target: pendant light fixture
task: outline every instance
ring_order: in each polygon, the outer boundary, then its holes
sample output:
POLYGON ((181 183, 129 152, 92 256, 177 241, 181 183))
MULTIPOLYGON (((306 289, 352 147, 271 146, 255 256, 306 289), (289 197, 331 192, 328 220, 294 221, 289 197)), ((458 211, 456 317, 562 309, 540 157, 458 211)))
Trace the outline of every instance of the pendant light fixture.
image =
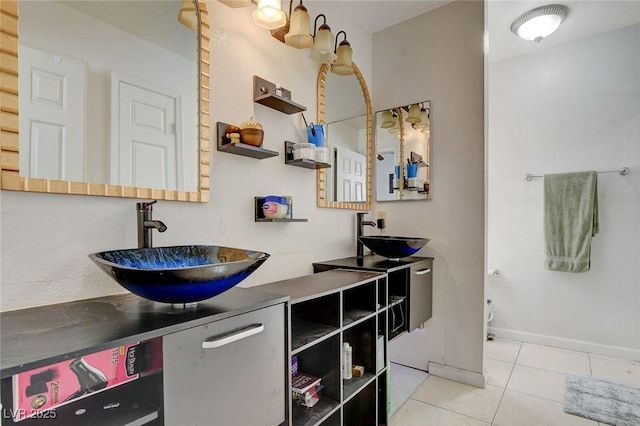
POLYGON ((345 31, 340 31, 336 36, 336 44, 340 34, 344 34, 344 39, 339 45, 336 50, 337 57, 334 63, 331 68, 331 72, 340 75, 350 75, 354 74, 354 71, 352 61, 352 56, 353 52, 351 46, 347 40, 345 31))
POLYGON ((335 60, 337 56, 334 52, 334 38, 330 28, 326 22, 326 16, 323 14, 319 14, 314 21, 314 31, 313 35, 314 43, 310 57, 317 62, 322 63, 332 64, 335 60), (317 27, 318 19, 322 17, 324 22, 318 29, 317 27))
POLYGON ((420 111, 420 122, 414 126, 417 129, 429 129, 430 120, 429 117, 429 113, 427 109, 423 106, 421 106, 420 111))
POLYGON ((510 28, 513 33, 525 40, 540 42, 546 37, 555 32, 568 15, 569 9, 563 5, 554 4, 539 7, 531 10, 521 15, 513 21, 510 28))
POLYGON ((414 124, 420 123, 421 120, 420 115, 420 108, 418 104, 414 104, 412 105, 411 105, 408 112, 408 116, 406 117, 405 121, 409 123, 414 124))
POLYGON ((197 17, 196 6, 193 0, 182 0, 181 8, 178 14, 177 20, 183 25, 188 28, 192 30, 196 31, 198 27, 198 21, 197 17))
POLYGON ((255 24, 262 27, 270 30, 282 27, 287 24, 287 17, 284 11, 281 10, 281 0, 258 0, 257 9, 253 11, 253 17, 255 24))
POLYGON ((392 114, 389 110, 386 110, 381 113, 381 122, 380 127, 384 129, 386 129, 390 128, 394 126, 394 118, 392 114))
POLYGON ((235 8, 246 7, 250 5, 251 4, 251 0, 218 0, 219 2, 224 4, 228 6, 228 7, 235 8))
POLYGON ((300 49, 309 48, 313 46, 313 38, 309 32, 310 26, 310 17, 308 11, 303 5, 301 0, 299 5, 295 7, 294 11, 290 16, 290 24, 288 33, 284 37, 285 44, 300 49))

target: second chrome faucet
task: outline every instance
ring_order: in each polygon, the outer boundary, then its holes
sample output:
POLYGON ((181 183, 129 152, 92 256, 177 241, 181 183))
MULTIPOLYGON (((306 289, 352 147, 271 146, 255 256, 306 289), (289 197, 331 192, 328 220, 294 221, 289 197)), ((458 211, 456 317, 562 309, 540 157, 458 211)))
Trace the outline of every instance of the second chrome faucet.
POLYGON ((152 219, 152 205, 158 201, 155 200, 144 202, 139 202, 136 204, 137 212, 137 223, 138 245, 139 248, 148 248, 152 247, 152 233, 153 229, 157 229, 159 232, 163 232, 167 230, 167 226, 161 221, 152 219))

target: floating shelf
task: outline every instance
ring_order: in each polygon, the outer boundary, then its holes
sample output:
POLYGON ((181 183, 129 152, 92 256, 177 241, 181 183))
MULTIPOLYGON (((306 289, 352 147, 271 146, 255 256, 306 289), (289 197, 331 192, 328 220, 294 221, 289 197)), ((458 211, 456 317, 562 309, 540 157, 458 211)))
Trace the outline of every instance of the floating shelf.
POLYGON ((311 169, 317 169, 330 168, 331 164, 328 163, 318 162, 308 159, 299 159, 295 160, 293 154, 293 146, 296 144, 293 142, 285 141, 285 164, 311 169))
POLYGON ((229 124, 222 122, 217 122, 217 150, 220 151, 243 156, 261 159, 278 156, 278 152, 242 143, 231 143, 230 139, 226 135, 226 130, 229 124))
POLYGON ((291 92, 283 88, 279 88, 273 83, 254 75, 253 82, 253 89, 254 101, 289 115, 300 112, 305 111, 307 108, 292 101, 291 100, 291 92), (281 94, 278 94, 278 88, 279 90, 281 94))
POLYGON ((292 218, 272 219, 266 218, 263 213, 262 206, 264 202, 264 197, 254 197, 255 201, 255 212, 254 216, 255 222, 308 222, 308 219, 296 219, 292 218))

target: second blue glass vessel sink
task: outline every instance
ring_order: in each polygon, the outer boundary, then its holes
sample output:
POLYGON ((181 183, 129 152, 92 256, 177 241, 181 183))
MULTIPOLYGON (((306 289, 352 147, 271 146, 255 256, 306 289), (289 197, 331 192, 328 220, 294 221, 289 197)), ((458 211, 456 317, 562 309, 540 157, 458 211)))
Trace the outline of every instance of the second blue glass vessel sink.
POLYGON ((131 249, 107 251, 90 254, 89 257, 105 272, 126 289, 139 296, 156 302, 175 303, 190 303, 204 300, 218 295, 240 283, 264 263, 270 255, 266 253, 228 247, 201 245, 185 245, 179 246, 131 249))
POLYGON ((410 256, 414 254, 427 244, 431 240, 426 238, 390 236, 360 236, 359 239, 364 245, 376 254, 386 257, 392 260, 398 260, 401 258, 410 256))

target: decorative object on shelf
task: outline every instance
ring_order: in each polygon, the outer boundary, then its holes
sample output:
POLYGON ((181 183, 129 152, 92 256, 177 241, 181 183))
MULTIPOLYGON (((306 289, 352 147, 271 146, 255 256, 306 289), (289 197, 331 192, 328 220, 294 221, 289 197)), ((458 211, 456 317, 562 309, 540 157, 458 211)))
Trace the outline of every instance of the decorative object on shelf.
POLYGON ((306 153, 307 157, 303 158, 302 150, 293 151, 296 145, 313 145, 311 144, 297 144, 289 141, 285 141, 285 164, 311 169, 322 169, 331 167, 331 164, 327 161, 323 161, 326 152, 326 157, 328 157, 328 148, 313 148, 313 155, 306 153), (320 151, 321 155, 317 155, 320 151))
POLYGON ((243 156, 259 159, 263 159, 271 157, 278 156, 278 152, 250 145, 240 142, 240 130, 238 127, 222 122, 217 122, 217 150, 220 151, 243 156), (237 133, 237 138, 233 135, 237 133))
POLYGON ((293 146, 293 156, 294 160, 315 160, 315 150, 316 148, 314 144, 310 143, 295 143, 293 146))
POLYGON ((252 146, 261 147, 262 145, 264 133, 262 126, 259 122, 255 121, 253 115, 248 121, 241 123, 239 131, 241 142, 252 146))
POLYGON ((270 82, 264 79, 254 75, 253 82, 253 89, 254 101, 261 104, 290 115, 296 113, 307 110, 305 107, 296 103, 291 100, 291 92, 276 84, 270 82))
POLYGON ((292 396, 294 400, 301 405, 310 408, 316 405, 320 399, 320 392, 322 388, 321 379, 317 377, 304 373, 300 373, 292 378, 291 384, 292 392, 292 396))
POLYGON ((539 43, 544 39, 556 31, 568 15, 569 10, 566 6, 557 4, 547 5, 535 8, 521 15, 513 21, 510 28, 513 33, 524 40, 533 41, 539 43))
POLYGON ((257 222, 308 222, 308 219, 294 219, 292 211, 293 209, 292 196, 266 196, 264 197, 254 197, 254 202, 255 206, 254 213, 254 220, 257 222), (276 203, 275 207, 269 203, 276 203), (270 204, 267 206, 264 204, 270 204))
POLYGON ((270 219, 282 219, 286 217, 288 213, 288 202, 286 197, 280 196, 268 195, 270 196, 265 196, 262 208, 265 218, 270 219))
POLYGON ((350 75, 354 74, 354 69, 352 65, 352 61, 353 51, 350 44, 347 40, 346 31, 340 31, 336 36, 336 45, 335 52, 337 56, 336 60, 331 67, 331 72, 340 75, 350 75), (337 43, 338 39, 341 34, 345 35, 343 40, 338 46, 337 43))

